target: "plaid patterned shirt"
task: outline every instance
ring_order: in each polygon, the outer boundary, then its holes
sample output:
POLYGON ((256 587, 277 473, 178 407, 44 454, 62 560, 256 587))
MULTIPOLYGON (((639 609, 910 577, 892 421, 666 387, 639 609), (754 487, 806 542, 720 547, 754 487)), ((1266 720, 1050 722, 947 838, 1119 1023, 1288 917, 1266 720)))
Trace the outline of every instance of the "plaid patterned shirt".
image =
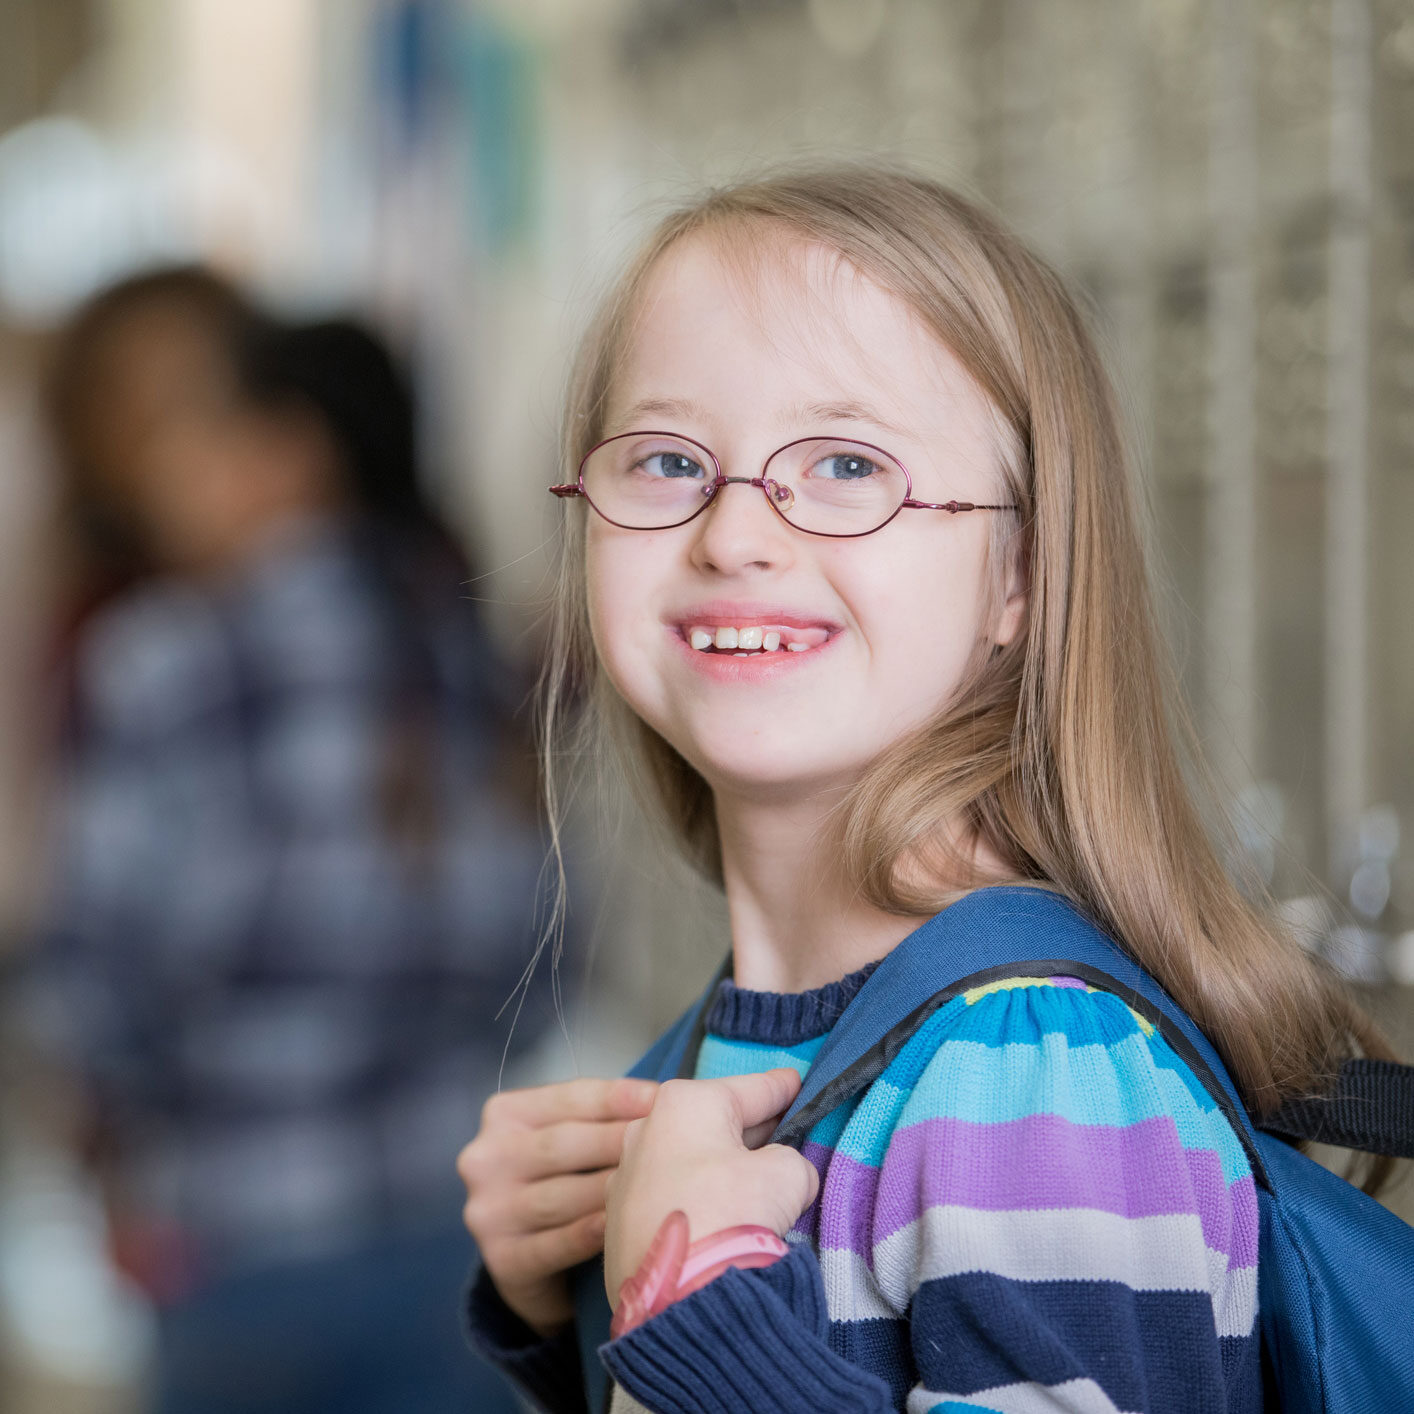
POLYGON ((395 606, 357 533, 326 523, 272 546, 219 590, 176 581, 144 589, 96 621, 80 652, 80 738, 62 789, 56 878, 38 989, 46 1033, 89 1077, 108 1127, 121 1138, 121 1184, 136 1213, 176 1226, 194 1241, 207 1270, 335 1248, 393 1226, 434 1217, 454 1222, 462 1196, 452 1165, 495 1081, 509 1022, 492 1023, 530 955, 541 848, 537 825, 492 791, 507 682, 450 573, 441 615, 414 625, 395 606), (388 782, 400 758, 420 761, 429 829, 399 833, 388 824, 388 782))

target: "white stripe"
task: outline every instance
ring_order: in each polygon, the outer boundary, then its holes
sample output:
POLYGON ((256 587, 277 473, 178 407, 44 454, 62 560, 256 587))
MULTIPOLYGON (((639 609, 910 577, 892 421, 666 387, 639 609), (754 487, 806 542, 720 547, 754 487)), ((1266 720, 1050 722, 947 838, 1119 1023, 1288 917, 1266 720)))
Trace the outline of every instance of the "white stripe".
POLYGON ((931 1391, 917 1387, 909 1394, 906 1407, 907 1414, 926 1414, 938 1405, 951 1401, 997 1411, 1001 1414, 1122 1414, 1097 1383, 1089 1379, 1077 1379, 1050 1386, 1033 1383, 1017 1383, 974 1392, 968 1395, 931 1391))
POLYGON ((649 1410, 616 1384, 612 1382, 609 1414, 652 1414, 649 1410))
POLYGON ((974 1272, 989 1272, 1017 1280, 1117 1280, 1137 1290, 1209 1290, 1209 1271, 1199 1218, 1195 1213, 1128 1218, 1100 1210, 1079 1208, 992 1211, 954 1205, 937 1205, 875 1246, 874 1257, 880 1288, 893 1301, 904 1304, 924 1280, 974 1272))
POLYGON ((819 1257, 829 1316, 834 1321, 854 1321, 877 1318, 900 1320, 907 1306, 895 1308, 886 1301, 873 1274, 861 1257, 849 1250, 821 1249, 819 1257))
MULTIPOLYGON (((1213 1301, 1217 1336, 1247 1336, 1253 1334, 1258 1312, 1258 1291, 1257 1268, 1251 1267, 1228 1270, 1224 1267, 1214 1288, 1213 1301)), ((1220 1254, 1210 1254, 1216 1262, 1221 1260, 1220 1254)))
POLYGON ((1208 1251, 1196 1213, 1129 1218, 1102 1211, 1081 1208, 989 1211, 951 1205, 929 1207, 922 1216, 876 1245, 873 1256, 877 1288, 889 1304, 902 1311, 923 1281, 982 1271, 1021 1281, 1068 1280, 1119 1281, 1134 1290, 1202 1292, 1211 1296, 1219 1334, 1248 1334, 1256 1307, 1255 1273, 1251 1268, 1229 1273, 1224 1256, 1208 1251))
MULTIPOLYGON (((897 1307, 884 1295, 875 1276, 861 1257, 849 1250, 821 1249, 819 1260, 831 1320, 902 1319, 907 1309, 907 1300, 897 1307)), ((1217 1336, 1246 1336, 1252 1334, 1257 1312, 1257 1273, 1255 1268, 1228 1269, 1224 1255, 1205 1248, 1209 1283, 1207 1290, 1212 1296, 1217 1336)), ((1183 1289, 1171 1285, 1164 1289, 1183 1289)))

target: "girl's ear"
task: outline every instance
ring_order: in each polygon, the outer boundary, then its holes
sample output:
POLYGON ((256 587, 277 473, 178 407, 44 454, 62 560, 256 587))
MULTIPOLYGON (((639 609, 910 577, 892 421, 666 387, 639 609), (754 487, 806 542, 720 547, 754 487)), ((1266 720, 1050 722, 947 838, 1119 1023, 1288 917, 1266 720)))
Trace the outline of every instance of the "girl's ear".
POLYGON ((1021 630, 1025 623, 1029 596, 1024 588, 1008 596, 1004 606, 995 639, 998 646, 1009 644, 1021 630))
POLYGON ((1025 555, 1019 552, 1009 557, 1011 564, 1008 572, 1006 598, 1000 614, 994 641, 999 647, 1010 643, 1025 626, 1029 597, 1029 573, 1025 555))

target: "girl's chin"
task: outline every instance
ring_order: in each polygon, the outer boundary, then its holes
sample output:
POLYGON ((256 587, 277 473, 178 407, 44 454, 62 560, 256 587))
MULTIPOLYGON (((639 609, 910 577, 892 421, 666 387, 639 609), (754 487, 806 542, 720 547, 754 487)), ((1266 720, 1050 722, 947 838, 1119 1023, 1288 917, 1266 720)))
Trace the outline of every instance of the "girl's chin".
POLYGON ((751 749, 704 753, 698 748, 688 757, 719 798, 732 797, 747 800, 768 800, 785 801, 817 795, 823 790, 839 790, 859 773, 842 771, 838 759, 827 761, 792 756, 786 742, 775 753, 760 743, 753 743, 751 749))

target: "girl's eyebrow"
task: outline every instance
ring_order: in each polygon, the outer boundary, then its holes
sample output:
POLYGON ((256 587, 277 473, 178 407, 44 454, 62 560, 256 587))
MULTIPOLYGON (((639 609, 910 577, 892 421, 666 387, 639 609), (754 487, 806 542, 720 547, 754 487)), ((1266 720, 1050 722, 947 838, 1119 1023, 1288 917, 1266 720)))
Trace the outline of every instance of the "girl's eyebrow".
POLYGON ((636 422, 639 418, 650 415, 657 415, 688 420, 703 417, 702 409, 690 400, 675 398, 645 398, 635 403, 625 411, 624 418, 629 423, 636 422))
MULTIPOLYGON (((801 403, 787 410, 781 420, 788 424, 842 421, 868 422, 892 434, 902 436, 904 432, 875 410, 857 401, 840 401, 801 403)), ((634 403, 623 416, 631 423, 649 415, 673 418, 704 420, 706 415, 699 405, 688 399, 649 397, 634 403)))
POLYGON ((875 410, 858 401, 847 400, 832 402, 818 402, 799 405, 790 411, 789 420, 801 422, 822 421, 864 421, 879 427, 892 434, 902 436, 904 432, 875 410))

